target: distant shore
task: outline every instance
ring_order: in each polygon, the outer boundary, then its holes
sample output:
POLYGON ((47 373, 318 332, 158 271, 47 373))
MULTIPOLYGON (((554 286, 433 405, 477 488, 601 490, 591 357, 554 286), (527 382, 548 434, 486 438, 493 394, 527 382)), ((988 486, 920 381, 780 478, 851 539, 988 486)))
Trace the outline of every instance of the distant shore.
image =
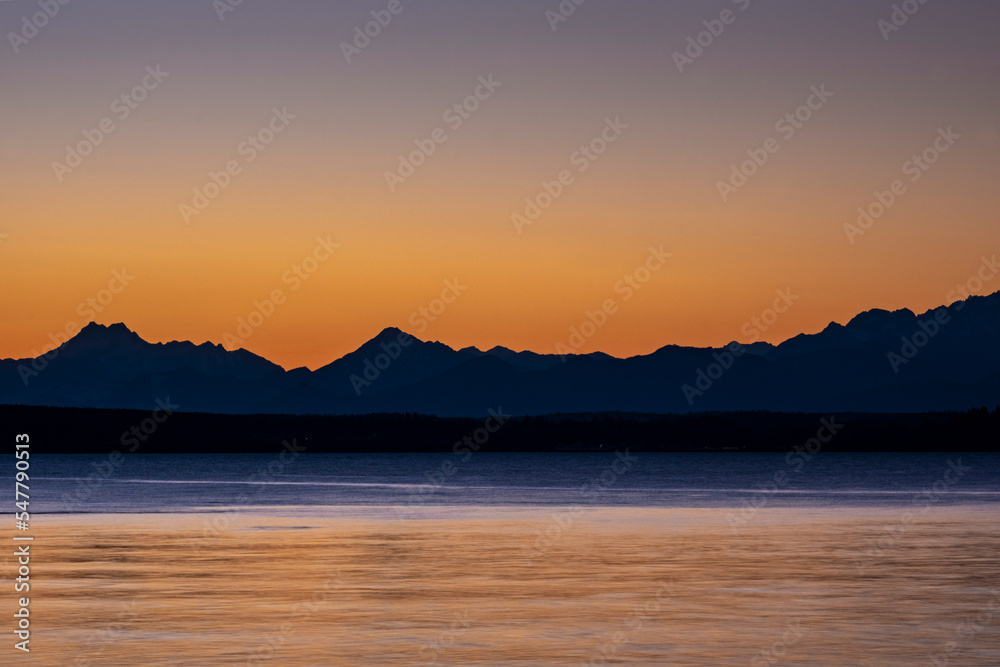
POLYGON ((290 442, 311 452, 502 452, 605 451, 718 452, 811 451, 995 451, 1000 424, 1000 410, 980 409, 962 413, 872 414, 863 413, 821 414, 767 412, 738 412, 667 415, 620 413, 588 413, 568 415, 513 416, 487 410, 481 418, 447 417, 413 414, 317 415, 241 415, 174 412, 161 409, 151 411, 0 405, 0 424, 7 435, 29 433, 39 453, 106 453, 110 451, 157 453, 228 453, 277 451, 290 442))

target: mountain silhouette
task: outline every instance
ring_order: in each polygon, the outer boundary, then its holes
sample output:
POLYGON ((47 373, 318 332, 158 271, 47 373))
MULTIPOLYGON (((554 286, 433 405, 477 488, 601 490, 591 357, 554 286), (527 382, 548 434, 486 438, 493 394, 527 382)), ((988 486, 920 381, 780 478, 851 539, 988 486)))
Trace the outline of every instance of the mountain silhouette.
POLYGON ((185 342, 149 343, 122 324, 90 324, 60 347, 36 359, 0 359, 0 403, 14 405, 144 409, 167 397, 186 412, 321 414, 417 412, 443 416, 478 416, 497 406, 514 415, 596 412, 676 413, 760 410, 795 412, 918 412, 959 410, 1000 404, 1000 291, 990 296, 971 298, 918 315, 909 310, 868 310, 843 325, 833 322, 819 333, 798 335, 778 345, 759 343, 712 348, 665 346, 652 353, 622 359, 599 353, 560 356, 498 347, 483 351, 471 346, 457 350, 439 342, 422 341, 396 328, 387 328, 353 352, 313 371, 303 368, 287 370, 246 350, 227 351, 220 345, 185 342))

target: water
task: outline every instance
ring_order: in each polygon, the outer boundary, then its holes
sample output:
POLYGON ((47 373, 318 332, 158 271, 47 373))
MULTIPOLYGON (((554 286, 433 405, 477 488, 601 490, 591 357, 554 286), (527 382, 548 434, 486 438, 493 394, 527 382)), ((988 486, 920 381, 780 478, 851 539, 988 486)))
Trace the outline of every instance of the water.
MULTIPOLYGON (((468 460, 456 455, 304 455, 186 456, 128 455, 116 466, 99 456, 33 456, 32 653, 17 659, 27 665, 516 665, 1000 665, 1000 454, 861 455, 820 453, 810 460, 767 454, 641 454, 623 459, 612 454, 476 454, 468 460)), ((3 574, 14 574, 9 557, 3 574)))
POLYGON ((281 454, 215 455, 125 455, 116 466, 106 457, 87 455, 36 456, 31 465, 39 512, 149 512, 210 511, 236 506, 245 511, 271 511, 283 507, 398 506, 532 506, 570 504, 641 507, 737 507, 751 500, 769 507, 900 506, 913 503, 913 496, 933 487, 949 472, 949 461, 960 466, 961 476, 933 499, 935 506, 1000 501, 1000 453, 970 453, 878 454, 820 453, 808 460, 797 454, 534 454, 316 454, 281 454))

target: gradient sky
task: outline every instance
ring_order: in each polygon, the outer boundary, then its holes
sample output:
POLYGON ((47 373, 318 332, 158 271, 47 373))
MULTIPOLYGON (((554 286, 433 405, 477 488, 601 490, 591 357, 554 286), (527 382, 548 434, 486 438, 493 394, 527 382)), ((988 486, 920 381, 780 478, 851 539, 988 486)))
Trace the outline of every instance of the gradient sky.
MULTIPOLYGON (((348 64, 339 46, 389 1, 247 1, 220 19, 208 0, 90 0, 68 4, 15 53, 8 36, 0 46, 2 209, 0 220, 0 357, 27 357, 51 348, 50 334, 87 322, 77 305, 97 296, 122 266, 136 278, 95 317, 101 323, 123 322, 149 341, 221 341, 275 288, 288 297, 243 345, 287 367, 327 364, 390 325, 457 347, 498 345, 549 352, 608 297, 620 308, 580 350, 626 355, 648 353, 665 344, 720 345, 741 337, 742 324, 771 306, 776 289, 790 288, 800 299, 762 338, 774 343, 872 308, 934 308, 1000 249, 1000 52, 998 3, 931 0, 885 41, 876 21, 890 18, 892 3, 866 0, 741 2, 588 1, 553 32, 545 15, 558 1, 403 1, 403 11, 348 64), (599 134, 607 117, 618 117, 630 127, 522 234, 510 218, 571 163, 572 153, 599 134), (141 82, 149 65, 170 73, 61 183, 52 166, 105 117, 113 117, 111 102, 141 82), (769 137, 779 138, 780 150, 725 203, 716 185, 769 137), (393 193, 384 174, 440 126, 449 139, 393 193), (898 178, 907 191, 870 230, 850 244, 843 228, 898 178), (233 158, 243 170, 204 211, 186 223, 178 208, 233 158), (903 165, 949 126, 962 137, 915 183, 902 173, 903 165), (477 77, 491 75, 502 84, 458 130, 449 129, 442 113, 477 89, 477 77), (646 261, 649 246, 662 246, 673 258, 625 303, 614 284, 646 261), (681 74, 672 56, 727 8, 736 18, 681 74), (834 95, 788 140, 775 131, 775 122, 805 102, 811 86, 825 85, 834 95), (341 244, 335 254, 295 291, 281 276, 313 251, 318 235, 341 244), (277 107, 297 116, 251 164, 236 147, 267 124, 277 107), (455 277, 468 289, 422 332, 409 319, 455 277)), ((19 31, 36 2, 0 2, 2 32, 19 31)))

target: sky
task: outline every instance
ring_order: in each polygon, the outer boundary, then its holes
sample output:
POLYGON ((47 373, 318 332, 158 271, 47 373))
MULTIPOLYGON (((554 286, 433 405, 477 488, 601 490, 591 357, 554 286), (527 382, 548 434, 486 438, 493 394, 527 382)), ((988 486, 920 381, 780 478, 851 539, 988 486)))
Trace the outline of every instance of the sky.
POLYGON ((664 345, 721 346, 733 340, 778 342, 872 308, 925 310, 960 298, 959 285, 982 295, 1000 290, 1000 280, 974 280, 984 261, 1000 251, 1000 44, 995 36, 1000 4, 965 0, 908 2, 895 13, 891 1, 588 1, 578 6, 554 1, 385 0, 365 1, 93 0, 62 5, 16 0, 0 3, 0 116, 4 125, 0 145, 0 357, 34 357, 86 322, 123 322, 148 341, 210 341, 251 350, 288 368, 328 364, 391 325, 457 347, 603 351, 619 356, 649 353, 664 345))

